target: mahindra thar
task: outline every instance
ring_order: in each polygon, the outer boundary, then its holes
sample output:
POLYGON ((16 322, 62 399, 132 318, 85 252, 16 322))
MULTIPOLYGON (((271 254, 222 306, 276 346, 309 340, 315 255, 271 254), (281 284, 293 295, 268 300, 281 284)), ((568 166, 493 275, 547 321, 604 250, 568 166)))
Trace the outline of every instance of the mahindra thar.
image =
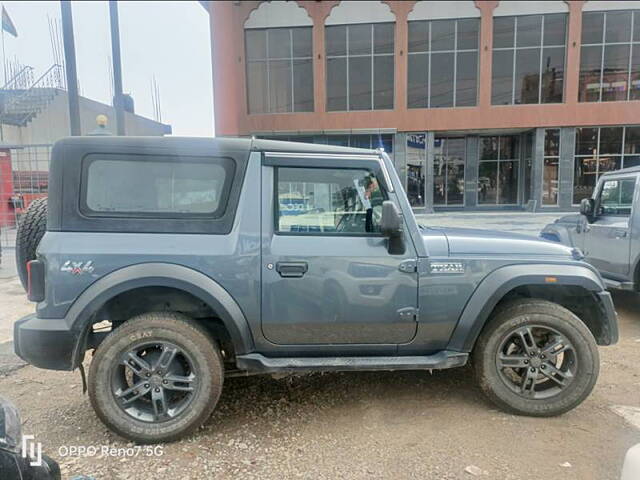
POLYGON ((383 151, 252 139, 77 137, 58 141, 51 154, 48 203, 38 203, 24 219, 18 238, 38 242, 16 248, 30 299, 37 303, 36 312, 15 323, 15 350, 20 357, 36 367, 61 370, 82 369, 86 351, 93 351, 88 379, 89 398, 99 418, 118 435, 143 443, 175 440, 193 431, 209 417, 219 400, 225 376, 356 370, 433 370, 472 365, 480 387, 492 401, 508 412, 534 416, 558 415, 579 405, 592 391, 600 369, 597 345, 612 345, 619 337, 614 306, 598 272, 573 248, 531 237, 479 230, 418 225, 391 160, 383 151), (46 232, 37 236, 39 222, 31 220, 46 211, 46 232))

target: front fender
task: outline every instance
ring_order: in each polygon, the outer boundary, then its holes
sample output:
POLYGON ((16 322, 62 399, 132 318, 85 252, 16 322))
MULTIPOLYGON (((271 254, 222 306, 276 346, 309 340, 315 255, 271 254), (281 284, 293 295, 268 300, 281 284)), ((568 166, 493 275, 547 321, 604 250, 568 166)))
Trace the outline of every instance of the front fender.
MULTIPOLYGON (((559 264, 523 264, 502 267, 489 274, 478 286, 467 303, 459 319, 449 342, 447 349, 464 352, 470 352, 489 316, 500 300, 509 292, 517 287, 527 285, 560 285, 577 286, 593 292, 603 292, 605 287, 598 273, 586 264, 563 265, 559 264)), ((613 322, 611 329, 617 332, 615 312, 612 319, 608 318, 608 322, 613 322)))
POLYGON ((73 354, 73 369, 77 366, 82 359, 92 317, 105 302, 126 291, 142 287, 170 287, 183 290, 195 296, 210 306, 218 315, 230 334, 235 350, 238 354, 253 352, 253 338, 247 320, 239 306, 233 298, 219 283, 199 272, 181 265, 162 263, 144 263, 123 268, 115 271, 98 280, 83 292, 70 308, 65 320, 77 341, 73 354))

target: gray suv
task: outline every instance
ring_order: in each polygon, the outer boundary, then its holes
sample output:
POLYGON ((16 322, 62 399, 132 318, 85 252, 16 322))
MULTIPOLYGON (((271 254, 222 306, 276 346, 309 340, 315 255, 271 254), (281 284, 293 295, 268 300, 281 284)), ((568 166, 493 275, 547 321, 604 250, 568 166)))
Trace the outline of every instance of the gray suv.
POLYGON ((546 226, 540 233, 541 238, 562 243, 569 246, 579 248, 584 254, 585 260, 596 268, 602 276, 608 288, 638 291, 640 286, 640 209, 638 209, 637 184, 640 173, 640 166, 603 174, 597 184, 592 198, 583 199, 580 206, 580 214, 567 215, 546 226))
POLYGON ((37 367, 64 370, 82 369, 86 351, 94 351, 87 383, 91 402, 99 418, 116 433, 139 442, 171 441, 193 431, 206 420, 217 404, 225 378, 241 375, 356 370, 432 370, 463 366, 472 360, 479 385, 492 401, 509 412, 537 416, 558 415, 579 405, 593 389, 600 369, 597 345, 612 345, 619 337, 613 302, 597 271, 573 248, 524 236, 478 230, 436 228, 418 224, 389 157, 381 151, 248 139, 220 139, 81 137, 62 140, 52 150, 46 228, 35 257, 24 266, 29 298, 37 304, 36 313, 15 323, 16 354, 37 367))

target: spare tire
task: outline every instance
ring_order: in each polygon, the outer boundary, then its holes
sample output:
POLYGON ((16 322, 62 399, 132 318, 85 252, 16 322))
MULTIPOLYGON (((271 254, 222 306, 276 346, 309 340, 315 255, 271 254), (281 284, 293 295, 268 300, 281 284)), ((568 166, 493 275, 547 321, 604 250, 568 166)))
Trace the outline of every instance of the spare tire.
POLYGON ((17 231, 16 242, 16 264, 20 280, 26 291, 28 287, 27 282, 27 263, 36 258, 36 250, 46 230, 47 216, 47 197, 37 199, 31 203, 19 223, 17 231))

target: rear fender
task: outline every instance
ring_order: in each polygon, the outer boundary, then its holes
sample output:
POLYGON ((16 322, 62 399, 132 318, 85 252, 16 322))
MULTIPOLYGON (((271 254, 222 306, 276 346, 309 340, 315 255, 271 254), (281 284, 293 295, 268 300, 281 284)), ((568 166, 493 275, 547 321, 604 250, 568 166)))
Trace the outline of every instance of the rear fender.
POLYGON ((116 271, 100 279, 84 291, 71 307, 66 317, 67 323, 77 339, 73 355, 73 369, 80 363, 86 350, 87 338, 94 315, 107 301, 124 292, 141 287, 170 287, 186 291, 206 303, 214 310, 229 332, 236 354, 244 354, 253 350, 253 339, 249 325, 240 307, 227 291, 218 283, 200 272, 179 265, 160 263, 147 263, 130 266, 116 271))

